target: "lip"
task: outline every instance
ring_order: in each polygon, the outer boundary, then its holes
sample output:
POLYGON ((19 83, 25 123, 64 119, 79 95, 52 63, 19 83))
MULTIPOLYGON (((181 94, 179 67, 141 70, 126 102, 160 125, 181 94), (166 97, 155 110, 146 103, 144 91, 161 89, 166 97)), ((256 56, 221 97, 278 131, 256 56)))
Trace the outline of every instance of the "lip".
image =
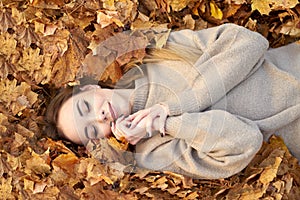
POLYGON ((109 103, 108 101, 109 109, 111 116, 113 118, 114 122, 117 118, 113 108, 110 102, 109 103))

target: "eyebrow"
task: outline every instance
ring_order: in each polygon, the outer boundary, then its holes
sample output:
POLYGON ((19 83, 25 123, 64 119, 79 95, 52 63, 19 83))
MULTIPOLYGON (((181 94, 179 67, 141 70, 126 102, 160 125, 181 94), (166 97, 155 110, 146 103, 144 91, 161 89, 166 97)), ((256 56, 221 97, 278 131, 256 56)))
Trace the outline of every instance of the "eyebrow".
POLYGON ((76 104, 77 109, 81 117, 82 115, 83 117, 83 114, 80 108, 79 103, 79 99, 76 104))

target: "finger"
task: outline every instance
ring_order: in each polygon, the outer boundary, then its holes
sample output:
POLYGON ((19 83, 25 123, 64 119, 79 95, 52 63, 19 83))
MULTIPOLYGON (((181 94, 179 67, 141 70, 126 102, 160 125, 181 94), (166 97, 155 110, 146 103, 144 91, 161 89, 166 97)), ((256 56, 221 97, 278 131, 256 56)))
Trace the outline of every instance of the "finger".
POLYGON ((146 125, 146 131, 149 135, 150 138, 152 135, 152 129, 153 119, 149 117, 147 120, 146 125))
POLYGON ((116 124, 112 122, 111 129, 112 132, 114 136, 118 139, 120 138, 120 135, 117 131, 115 125, 116 124))
POLYGON ((129 141, 129 143, 133 145, 135 145, 142 139, 140 138, 135 138, 129 141))
POLYGON ((165 130, 166 116, 162 116, 164 117, 160 117, 159 120, 159 128, 160 134, 161 132, 164 137, 165 134, 165 130))
POLYGON ((141 113, 142 114, 136 116, 131 122, 131 124, 130 129, 134 129, 141 120, 147 116, 147 114, 148 113, 145 112, 141 113))

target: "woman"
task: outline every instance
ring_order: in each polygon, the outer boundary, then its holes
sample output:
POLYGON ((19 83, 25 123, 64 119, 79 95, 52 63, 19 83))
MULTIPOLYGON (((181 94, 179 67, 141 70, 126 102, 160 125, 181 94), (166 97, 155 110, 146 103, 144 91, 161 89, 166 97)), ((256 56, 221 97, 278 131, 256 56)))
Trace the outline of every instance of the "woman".
MULTIPOLYGON (((119 139, 124 138, 135 146, 135 158, 138 166, 156 170, 167 170, 198 178, 212 179, 228 177, 242 170, 251 160, 260 148, 263 140, 273 134, 277 134, 283 137, 285 142, 295 157, 300 158, 300 150, 297 145, 300 140, 299 132, 300 128, 300 67, 300 48, 295 43, 281 48, 268 50, 268 41, 259 34, 233 24, 226 24, 221 26, 199 31, 184 30, 171 33, 167 43, 167 50, 162 52, 171 56, 165 59, 144 64, 124 76, 122 80, 128 80, 132 75, 141 72, 143 76, 135 80, 133 88, 107 89, 94 85, 79 86, 75 95, 71 92, 67 95, 62 93, 55 98, 48 110, 48 120, 58 129, 62 136, 76 143, 85 144, 89 139, 105 137, 112 133, 119 139)), ((153 51, 152 58, 162 57, 159 51, 153 51)))

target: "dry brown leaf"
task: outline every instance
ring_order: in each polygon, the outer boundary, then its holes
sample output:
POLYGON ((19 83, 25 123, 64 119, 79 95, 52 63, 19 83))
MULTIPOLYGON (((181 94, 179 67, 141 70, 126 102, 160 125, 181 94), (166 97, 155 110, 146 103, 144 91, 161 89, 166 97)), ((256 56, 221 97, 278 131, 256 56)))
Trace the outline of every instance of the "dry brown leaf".
MULTIPOLYGON (((122 33, 119 33, 113 36, 109 36, 96 46, 93 47, 92 52, 87 55, 83 62, 83 74, 85 74, 96 77, 99 80, 107 82, 116 83, 122 76, 124 72, 121 68, 121 66, 127 63, 132 59, 140 60, 141 61, 145 55, 145 49, 148 43, 148 41, 146 37, 138 33, 134 32, 130 34, 130 32, 126 32, 122 33)), ((89 48, 92 48, 90 45, 89 48)))
POLYGON ((79 161, 78 157, 72 153, 67 153, 69 154, 61 154, 52 161, 52 166, 54 166, 58 167, 62 169, 67 173, 73 174, 74 172, 75 163, 76 165, 79 161))
POLYGON ((60 58, 58 60, 54 65, 53 69, 52 70, 52 74, 51 78, 50 83, 56 86, 56 87, 60 87, 67 83, 75 80, 78 70, 81 64, 80 60, 78 60, 76 56, 76 52, 74 51, 74 47, 71 43, 70 46, 64 55, 60 58))
POLYGON ((168 3, 171 7, 173 11, 179 11, 186 7, 192 0, 169 0, 167 1, 168 3))
POLYGON ((41 69, 40 68, 43 62, 43 55, 40 55, 40 49, 38 48, 34 49, 30 48, 26 48, 22 53, 22 55, 19 61, 17 70, 20 71, 27 71, 28 75, 31 76, 37 71, 41 69))
POLYGON ((107 14, 100 11, 98 11, 97 14, 97 23, 102 27, 100 28, 104 28, 108 26, 113 23, 117 24, 118 26, 123 27, 124 25, 118 18, 117 14, 119 13, 115 11, 110 11, 108 12, 107 10, 107 14))
POLYGON ((193 30, 195 27, 195 21, 192 17, 192 15, 188 14, 190 15, 186 15, 183 19, 185 26, 185 28, 193 30))
POLYGON ((26 26, 17 26, 20 28, 16 29, 16 38, 20 44, 22 44, 25 48, 29 48, 31 44, 40 42, 39 37, 29 25, 26 26))
POLYGON ((68 42, 70 37, 70 33, 68 30, 64 29, 60 30, 57 30, 54 35, 50 35, 43 37, 42 38, 42 42, 44 53, 46 56, 47 54, 51 55, 51 63, 53 64, 56 59, 63 56, 68 49, 68 42))
POLYGON ((17 148, 23 145, 26 140, 26 138, 21 135, 17 133, 15 133, 14 138, 14 140, 11 146, 13 147, 11 148, 17 148))
POLYGON ((258 10, 261 14, 265 14, 268 15, 272 10, 281 9, 287 9, 295 7, 298 3, 298 0, 289 0, 285 1, 281 0, 267 0, 263 1, 259 0, 252 0, 252 10, 258 10))
POLYGON ((0 132, 2 133, 6 132, 7 128, 6 126, 8 125, 8 118, 2 113, 0 113, 0 132))
POLYGON ((38 8, 49 9, 59 9, 59 5, 63 5, 63 1, 59 0, 46 0, 48 1, 42 0, 30 0, 31 5, 38 8))
POLYGON ((31 88, 27 83, 23 82, 19 85, 17 87, 17 83, 16 79, 10 81, 7 79, 2 79, 4 80, 0 80, 0 88, 2 92, 2 94, 0 98, 0 102, 4 103, 6 106, 6 108, 10 109, 13 114, 14 115, 15 115, 20 112, 21 112, 26 108, 30 108, 37 100, 37 94, 31 91, 31 88), (26 101, 22 101, 18 100, 19 96, 26 99, 26 101))
POLYGON ((26 165, 25 172, 30 175, 32 173, 43 175, 51 173, 51 167, 49 163, 50 158, 49 155, 49 151, 45 151, 44 153, 40 155, 36 153, 32 150, 28 150, 31 152, 31 156, 32 156, 30 159, 26 160, 26 165))
POLYGON ((6 9, 1 6, 0 15, 0 31, 3 33, 7 31, 9 27, 10 28, 13 28, 15 26, 15 22, 11 15, 11 10, 7 9, 6 9))
POLYGON ((12 10, 12 16, 14 19, 17 25, 25 24, 26 22, 25 14, 24 12, 20 12, 17 8, 13 7, 12 10))
POLYGON ((0 194, 1 198, 6 199, 15 199, 14 195, 12 195, 12 177, 10 177, 6 179, 3 177, 1 177, 0 194))
POLYGON ((260 199, 262 197, 265 192, 267 188, 267 186, 266 185, 261 188, 255 189, 253 187, 246 184, 245 184, 243 188, 243 192, 242 192, 240 197, 239 199, 243 200, 256 199, 260 199))

